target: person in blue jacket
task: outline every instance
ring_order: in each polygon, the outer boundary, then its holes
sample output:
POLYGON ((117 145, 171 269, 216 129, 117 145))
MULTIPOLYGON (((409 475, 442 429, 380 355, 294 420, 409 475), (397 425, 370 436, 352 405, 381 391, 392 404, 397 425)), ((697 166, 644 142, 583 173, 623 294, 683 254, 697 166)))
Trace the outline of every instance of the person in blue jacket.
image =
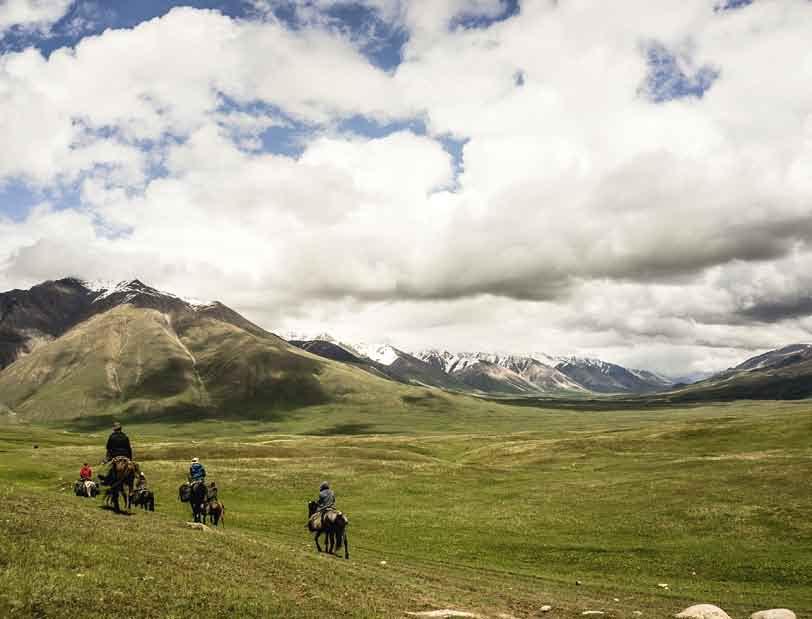
POLYGON ((198 458, 194 457, 191 464, 188 477, 190 483, 201 482, 205 481, 206 473, 204 466, 200 463, 198 458))

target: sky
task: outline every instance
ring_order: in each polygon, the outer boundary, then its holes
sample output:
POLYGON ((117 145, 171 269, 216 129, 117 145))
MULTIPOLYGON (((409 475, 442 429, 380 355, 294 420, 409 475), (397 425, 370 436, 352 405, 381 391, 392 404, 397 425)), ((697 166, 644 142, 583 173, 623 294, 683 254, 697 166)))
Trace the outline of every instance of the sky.
POLYGON ((305 0, 197 0, 0 0, 0 289, 22 288, 66 276, 117 281, 135 278, 177 294, 222 301, 273 332, 328 332, 346 341, 390 343, 408 351, 426 348, 588 356, 677 375, 727 368, 758 352, 812 339, 812 3, 808 0, 305 0))

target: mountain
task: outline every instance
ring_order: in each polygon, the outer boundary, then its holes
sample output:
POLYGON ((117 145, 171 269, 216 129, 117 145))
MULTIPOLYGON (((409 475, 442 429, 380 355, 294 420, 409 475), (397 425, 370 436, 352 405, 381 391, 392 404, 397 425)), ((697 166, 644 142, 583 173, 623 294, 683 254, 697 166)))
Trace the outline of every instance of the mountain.
POLYGON ((0 370, 0 411, 21 420, 51 420, 103 415, 257 415, 272 410, 331 402, 352 393, 384 392, 391 383, 352 366, 331 361, 295 347, 254 324, 220 302, 197 304, 133 280, 111 287, 95 289, 78 279, 67 279, 43 283, 27 291, 14 290, 0 295, 0 332, 2 336, 3 364, 0 370))
POLYGON ((374 374, 407 384, 422 385, 460 391, 468 390, 465 384, 441 370, 421 360, 410 354, 386 344, 378 345, 361 344, 351 345, 340 342, 328 334, 320 334, 313 339, 297 340, 289 340, 291 344, 328 359, 354 364, 374 374))
POLYGON ((41 345, 51 341, 64 333, 87 313, 97 293, 89 289, 78 280, 72 279, 65 279, 57 281, 51 281, 35 286, 29 290, 12 290, 0 294, 0 370, 11 364, 21 356, 28 354, 41 345))
MULTIPOLYGON (((474 353, 455 353, 430 349, 416 353, 416 357, 433 366, 457 377, 470 387, 482 391, 494 393, 561 393, 565 392, 584 393, 589 391, 554 367, 533 357, 478 352, 474 353)), ((553 361, 546 354, 543 359, 553 361)))
POLYGON ((804 344, 794 344, 789 346, 752 357, 740 364, 704 380, 674 390, 665 395, 672 401, 701 401, 745 399, 799 399, 812 397, 812 345, 804 344))
POLYGON ((812 345, 804 344, 794 344, 783 348, 771 351, 748 359, 734 368, 732 372, 739 372, 757 370, 773 370, 791 366, 811 360, 812 360, 812 345))
POLYGON ((665 390, 672 386, 673 381, 655 373, 643 370, 631 370, 624 367, 597 359, 570 357, 561 361, 555 368, 590 391, 597 393, 648 393, 665 390))

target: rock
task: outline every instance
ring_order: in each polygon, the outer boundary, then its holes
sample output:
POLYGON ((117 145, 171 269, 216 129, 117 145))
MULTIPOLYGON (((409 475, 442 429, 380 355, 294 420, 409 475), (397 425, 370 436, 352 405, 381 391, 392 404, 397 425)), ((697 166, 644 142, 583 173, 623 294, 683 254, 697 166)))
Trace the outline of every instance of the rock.
POLYGON ((708 604, 700 604, 689 607, 675 616, 678 619, 731 619, 729 615, 724 611, 716 606, 708 604))
POLYGON ((641 616, 643 615, 642 611, 636 610, 634 612, 633 610, 633 615, 637 616, 641 616))
POLYGON ((769 610, 759 611, 751 615, 749 619, 797 619, 796 615, 793 611, 786 609, 771 609, 769 610))
POLYGON ((588 611, 584 611, 580 614, 583 616, 601 616, 605 614, 603 611, 591 610, 586 610, 588 611))
POLYGON ((658 585, 657 586, 664 589, 669 589, 669 584, 667 583, 658 583, 658 585))
POLYGON ((548 612, 552 610, 552 606, 550 605, 544 605, 540 607, 540 612, 548 612))
POLYGON ((383 566, 387 565, 387 561, 386 560, 382 560, 378 563, 382 566, 383 566))
POLYGON ((458 617, 477 618, 481 616, 465 611, 460 611, 448 609, 438 609, 440 610, 428 611, 424 611, 406 612, 407 615, 420 617, 435 618, 441 619, 458 617))
POLYGON ((191 522, 186 522, 185 524, 187 528, 203 531, 209 532, 213 531, 206 525, 201 523, 191 522))

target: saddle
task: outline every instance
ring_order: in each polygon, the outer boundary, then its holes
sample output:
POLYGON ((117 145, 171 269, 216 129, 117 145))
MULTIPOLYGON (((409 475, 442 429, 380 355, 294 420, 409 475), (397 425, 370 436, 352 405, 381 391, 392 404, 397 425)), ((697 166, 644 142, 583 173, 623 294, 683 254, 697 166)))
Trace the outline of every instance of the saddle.
POLYGON ((332 507, 316 511, 309 519, 308 524, 309 531, 319 531, 327 525, 333 523, 341 513, 341 512, 332 507))

